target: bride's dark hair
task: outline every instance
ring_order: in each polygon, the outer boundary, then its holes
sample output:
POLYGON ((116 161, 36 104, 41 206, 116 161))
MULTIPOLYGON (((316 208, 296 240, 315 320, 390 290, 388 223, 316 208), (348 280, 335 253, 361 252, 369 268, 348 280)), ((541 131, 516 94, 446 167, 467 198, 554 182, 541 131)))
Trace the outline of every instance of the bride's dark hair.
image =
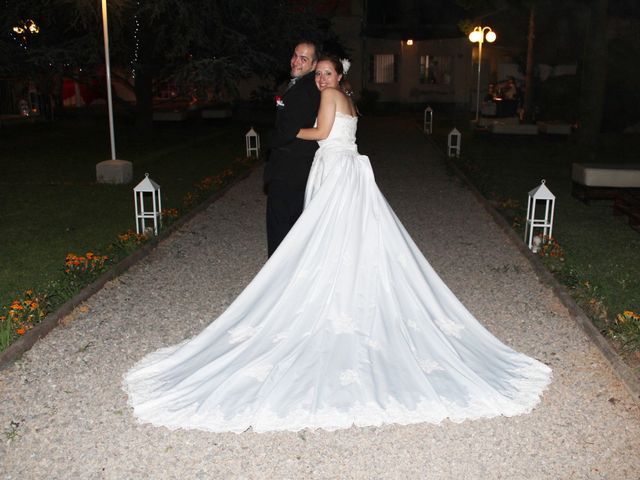
POLYGON ((340 80, 339 85, 343 91, 346 95, 351 97, 353 95, 353 91, 350 83, 346 80, 342 62, 336 55, 330 54, 323 54, 318 58, 318 62, 323 61, 327 61, 331 62, 338 75, 342 75, 342 79, 340 80))

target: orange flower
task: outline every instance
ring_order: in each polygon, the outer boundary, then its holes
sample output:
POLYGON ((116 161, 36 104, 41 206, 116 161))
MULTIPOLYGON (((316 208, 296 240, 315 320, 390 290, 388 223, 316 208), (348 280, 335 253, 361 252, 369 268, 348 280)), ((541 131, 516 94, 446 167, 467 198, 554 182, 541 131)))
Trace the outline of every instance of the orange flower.
POLYGON ((16 333, 19 335, 24 335, 26 331, 27 330, 23 327, 19 327, 21 328, 16 329, 16 333))

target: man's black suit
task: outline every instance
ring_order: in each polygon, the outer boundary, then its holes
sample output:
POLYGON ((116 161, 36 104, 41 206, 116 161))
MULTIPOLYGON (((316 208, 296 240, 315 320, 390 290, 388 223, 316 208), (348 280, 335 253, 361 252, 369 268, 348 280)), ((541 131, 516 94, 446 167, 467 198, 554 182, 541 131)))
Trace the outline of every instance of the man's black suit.
POLYGON ((275 129, 270 144, 271 151, 265 167, 264 179, 268 194, 267 207, 267 220, 268 254, 272 254, 287 234, 302 212, 304 205, 304 195, 306 183, 315 152, 318 147, 317 142, 298 139, 296 135, 301 128, 310 128, 314 126, 320 100, 320 93, 315 84, 315 74, 313 71, 295 80, 295 84, 288 89, 276 104, 277 112, 275 129))

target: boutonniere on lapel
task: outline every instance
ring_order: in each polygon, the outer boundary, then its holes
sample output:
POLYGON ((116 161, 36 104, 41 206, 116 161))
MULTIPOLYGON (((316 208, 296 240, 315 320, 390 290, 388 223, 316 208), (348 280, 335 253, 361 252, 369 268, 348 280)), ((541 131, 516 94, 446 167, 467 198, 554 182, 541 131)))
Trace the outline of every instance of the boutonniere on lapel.
POLYGON ((275 99, 276 107, 284 107, 285 105, 284 101, 283 101, 281 96, 275 96, 275 99))

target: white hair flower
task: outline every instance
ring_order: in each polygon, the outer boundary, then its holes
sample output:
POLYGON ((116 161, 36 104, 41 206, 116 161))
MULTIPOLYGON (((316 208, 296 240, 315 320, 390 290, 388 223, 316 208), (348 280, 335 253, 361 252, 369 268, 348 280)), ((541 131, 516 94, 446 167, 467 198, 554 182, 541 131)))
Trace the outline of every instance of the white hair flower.
POLYGON ((346 75, 350 69, 351 63, 348 59, 344 58, 345 59, 340 59, 340 61, 342 65, 343 70, 343 74, 346 75))

